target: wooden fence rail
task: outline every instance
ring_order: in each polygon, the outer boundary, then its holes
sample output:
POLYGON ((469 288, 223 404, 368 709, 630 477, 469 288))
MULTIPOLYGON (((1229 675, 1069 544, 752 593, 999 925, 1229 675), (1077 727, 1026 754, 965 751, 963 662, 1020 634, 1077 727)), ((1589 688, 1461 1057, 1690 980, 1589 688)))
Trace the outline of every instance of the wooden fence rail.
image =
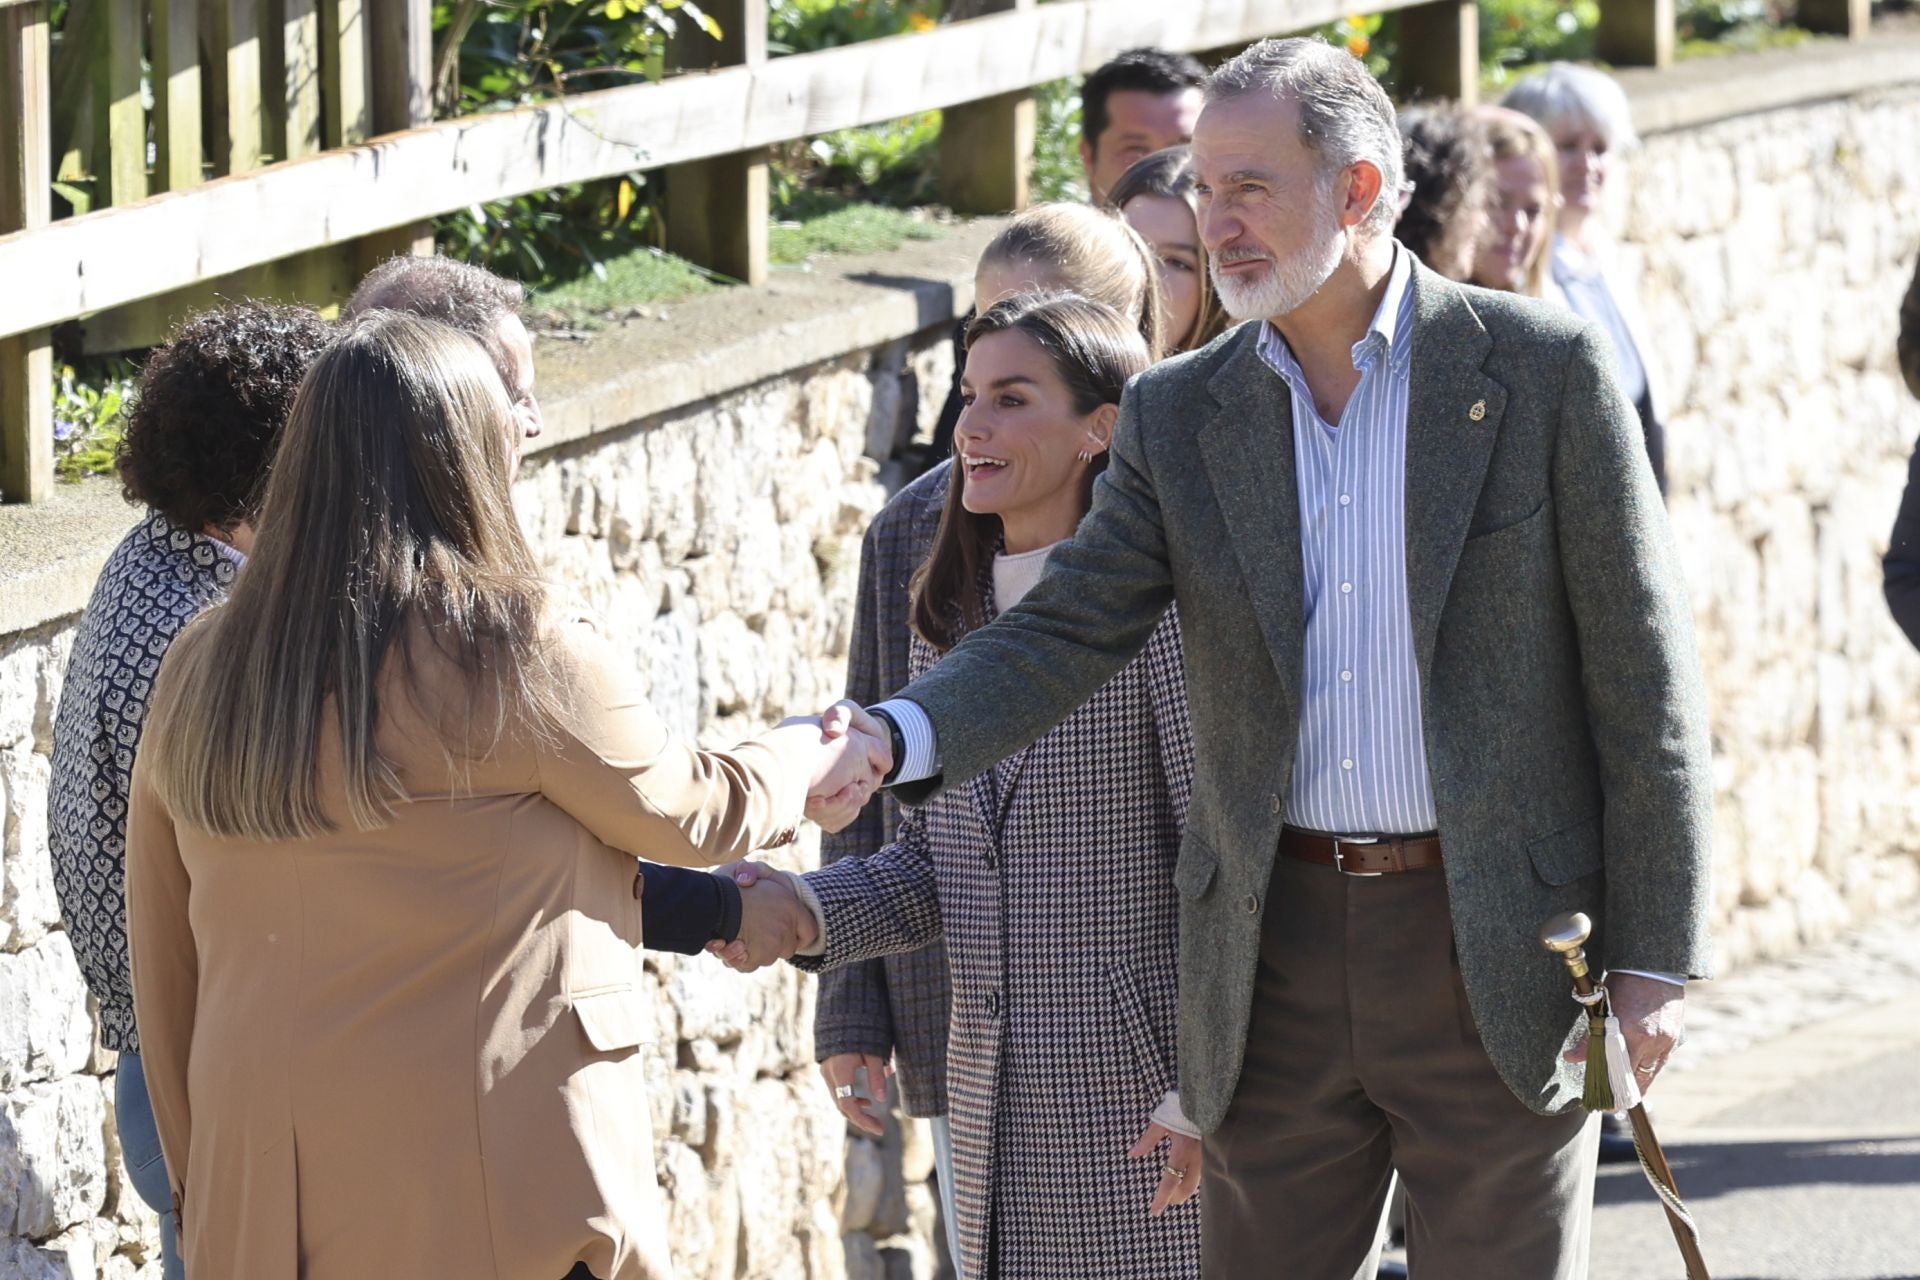
MULTIPOLYGON (((92 90, 74 112, 91 129, 92 211, 51 222, 49 192, 63 158, 50 154, 47 0, 0 0, 0 498, 43 498, 52 481, 51 327, 83 319, 89 350, 150 343, 171 320, 223 293, 335 298, 379 255, 428 248, 426 220, 469 205, 646 169, 668 168, 668 245, 697 263, 750 282, 767 273, 767 148, 820 133, 943 109, 942 184, 956 209, 990 213, 1026 203, 1036 86, 1089 71, 1123 49, 1146 45, 1188 51, 1216 50, 1358 14, 1402 10, 1402 89, 1470 99, 1478 86, 1477 5, 1460 0, 988 0, 985 14, 925 32, 777 59, 767 57, 765 0, 706 0, 725 36, 676 39, 670 61, 682 72, 659 82, 594 92, 505 112, 431 123, 431 0, 97 0, 88 56, 92 90), (142 49, 151 67, 152 120, 141 104, 142 49)), ((1673 0, 1605 0, 1602 39, 1618 62, 1658 62, 1670 56, 1673 0)), ((1802 0, 1802 13, 1829 29, 1863 32, 1866 0, 1802 0)))

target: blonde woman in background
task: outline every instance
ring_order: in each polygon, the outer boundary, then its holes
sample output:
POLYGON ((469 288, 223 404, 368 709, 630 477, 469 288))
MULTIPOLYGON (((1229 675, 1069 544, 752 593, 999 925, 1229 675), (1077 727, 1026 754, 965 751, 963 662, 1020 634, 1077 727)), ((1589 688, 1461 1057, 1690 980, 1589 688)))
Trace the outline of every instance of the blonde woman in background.
POLYGON ((1157 255, 1168 331, 1168 354, 1198 349, 1220 335, 1228 326, 1228 319, 1214 291, 1204 246, 1199 235, 1195 181, 1189 146, 1166 147, 1134 163, 1109 190, 1109 202, 1147 242, 1157 255))
POLYGON ((133 779, 126 873, 136 1013, 188 1274, 213 1280, 360 1280, 372 1276, 496 1276, 506 1280, 655 1280, 672 1274, 653 1164, 647 1081, 638 1050, 655 1018, 641 995, 639 856, 684 865, 718 864, 790 840, 804 810, 850 820, 886 747, 861 738, 825 742, 815 721, 794 721, 725 752, 700 752, 672 739, 614 645, 547 595, 508 493, 522 431, 489 356, 476 341, 432 320, 378 310, 360 318, 312 366, 295 401, 269 482, 257 544, 231 595, 182 632, 163 661, 133 779))
POLYGON ((1495 164, 1495 190, 1491 211, 1491 224, 1475 255, 1472 284, 1539 297, 1552 296, 1549 257, 1560 200, 1558 161, 1552 141, 1536 122, 1521 113, 1500 107, 1481 107, 1475 113, 1484 126, 1495 164))
MULTIPOLYGON (((876 1108, 888 1098, 890 1061, 897 1066, 900 1100, 907 1115, 931 1119, 950 1256, 957 1261, 951 1147, 946 1119, 949 976, 943 946, 939 942, 924 950, 860 962, 822 976, 815 1026, 816 1047, 827 1086, 850 1123, 871 1134, 883 1131, 876 1108)), ((1135 326, 1152 359, 1160 357, 1164 344, 1157 262, 1147 243, 1113 212, 1075 204, 1047 204, 1016 215, 983 251, 975 275, 975 299, 981 312, 1026 291, 1071 291, 1109 306, 1135 326)), ((952 462, 943 460, 899 492, 875 518, 863 539, 845 695, 870 705, 902 689, 908 679, 910 582, 930 553, 950 488, 952 462)), ((823 842, 823 861, 870 853, 896 839, 902 812, 896 800, 875 798, 849 828, 823 842)))

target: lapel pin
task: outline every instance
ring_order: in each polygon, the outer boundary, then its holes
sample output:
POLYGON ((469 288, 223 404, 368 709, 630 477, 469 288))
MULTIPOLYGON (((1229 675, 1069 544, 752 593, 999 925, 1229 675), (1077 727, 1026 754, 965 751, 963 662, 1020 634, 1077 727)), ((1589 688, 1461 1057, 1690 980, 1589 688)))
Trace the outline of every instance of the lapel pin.
POLYGON ((1483 420, 1486 415, 1487 409, 1485 400, 1478 400, 1470 407, 1468 416, 1475 422, 1483 420))

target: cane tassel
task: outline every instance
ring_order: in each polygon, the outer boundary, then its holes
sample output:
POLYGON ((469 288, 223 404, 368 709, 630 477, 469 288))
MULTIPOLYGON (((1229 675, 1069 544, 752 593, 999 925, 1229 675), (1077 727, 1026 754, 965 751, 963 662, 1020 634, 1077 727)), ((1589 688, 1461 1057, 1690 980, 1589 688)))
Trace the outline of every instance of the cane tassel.
POLYGON ((1641 1096, 1632 1062, 1628 1054, 1624 1037, 1618 1018, 1609 1014, 1604 1023, 1607 1074, 1612 1093, 1612 1106, 1607 1109, 1624 1113, 1640 1103, 1641 1096))
POLYGON ((1586 1073, 1584 1083, 1583 1105, 1589 1112, 1610 1111, 1615 1109, 1614 1093, 1608 1058, 1610 1047, 1607 1037, 1607 1019, 1599 1016, 1597 1004, 1589 1013, 1588 1024, 1586 1073))

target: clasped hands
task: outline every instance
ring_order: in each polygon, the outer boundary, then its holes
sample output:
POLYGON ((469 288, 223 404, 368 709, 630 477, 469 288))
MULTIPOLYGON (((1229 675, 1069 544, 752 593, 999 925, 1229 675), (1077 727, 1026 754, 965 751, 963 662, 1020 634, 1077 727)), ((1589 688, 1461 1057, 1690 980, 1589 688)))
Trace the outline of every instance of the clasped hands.
MULTIPOLYGON (((838 831, 852 823, 893 766, 889 735, 870 714, 853 702, 839 702, 818 717, 800 717, 783 722, 783 727, 807 723, 820 729, 820 753, 808 787, 806 817, 829 831, 838 831)), ((718 869, 716 873, 731 877, 741 887, 742 907, 740 932, 732 942, 712 942, 707 949, 737 971, 751 972, 811 947, 818 937, 818 922, 782 872, 751 861, 739 861, 718 869)))
POLYGON ((784 722, 782 727, 807 723, 819 727, 821 749, 807 791, 806 817, 831 833, 850 825, 894 765, 889 735, 875 718, 856 703, 841 700, 819 717, 797 717, 784 722))

